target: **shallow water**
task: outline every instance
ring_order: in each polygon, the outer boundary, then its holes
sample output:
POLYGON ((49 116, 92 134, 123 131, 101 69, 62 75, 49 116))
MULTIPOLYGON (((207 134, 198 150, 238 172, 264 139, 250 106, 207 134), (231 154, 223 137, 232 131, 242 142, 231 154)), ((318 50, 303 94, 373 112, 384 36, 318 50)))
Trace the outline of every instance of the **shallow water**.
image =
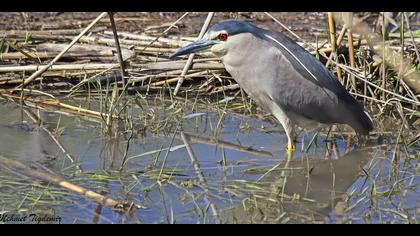
MULTIPOLYGON (((231 113, 224 114, 199 108, 193 112, 188 109, 181 115, 185 118, 170 120, 167 128, 152 133, 148 127, 144 133, 137 125, 132 131, 124 131, 123 125, 116 125, 110 134, 104 134, 103 124, 97 122, 87 121, 80 117, 68 116, 54 112, 31 109, 33 113, 41 118, 48 130, 55 134, 68 155, 64 154, 55 141, 41 128, 28 118, 27 114, 15 104, 0 104, 0 154, 5 157, 22 162, 36 169, 53 173, 71 182, 119 201, 131 201, 143 207, 127 213, 121 213, 46 182, 27 177, 4 166, 0 168, 0 214, 23 216, 31 214, 60 218, 60 223, 271 223, 317 222, 338 223, 378 223, 382 222, 403 223, 417 223, 419 212, 419 143, 407 147, 396 143, 411 135, 414 131, 404 129, 401 136, 398 131, 372 135, 369 139, 344 135, 339 135, 328 138, 323 133, 310 145, 314 132, 301 132, 297 151, 289 158, 284 150, 287 140, 280 126, 268 121, 231 113), (188 153, 179 131, 183 131, 191 146, 194 155, 188 153)), ((130 109, 132 115, 141 114, 141 109, 130 109)), ((155 111, 162 112, 162 107, 155 107, 155 111)))

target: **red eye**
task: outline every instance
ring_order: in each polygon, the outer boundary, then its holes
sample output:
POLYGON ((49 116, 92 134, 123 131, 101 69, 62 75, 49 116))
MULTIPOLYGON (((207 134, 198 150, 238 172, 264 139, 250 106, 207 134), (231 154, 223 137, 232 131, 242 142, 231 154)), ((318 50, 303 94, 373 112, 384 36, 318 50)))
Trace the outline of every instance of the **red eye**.
POLYGON ((222 33, 218 35, 218 40, 221 41, 226 41, 228 37, 228 35, 224 33, 222 33))

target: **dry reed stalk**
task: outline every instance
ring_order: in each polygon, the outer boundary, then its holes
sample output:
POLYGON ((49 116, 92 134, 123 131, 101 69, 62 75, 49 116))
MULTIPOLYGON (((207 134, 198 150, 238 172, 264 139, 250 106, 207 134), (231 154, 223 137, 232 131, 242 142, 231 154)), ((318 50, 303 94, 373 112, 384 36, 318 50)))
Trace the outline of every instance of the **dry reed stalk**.
MULTIPOLYGON (((385 22, 385 15, 383 11, 382 13, 382 24, 381 28, 382 34, 382 54, 383 58, 385 58, 387 57, 386 53, 385 40, 386 29, 385 22)), ((385 60, 383 60, 383 62, 381 66, 382 69, 381 74, 382 80, 382 84, 381 86, 383 90, 385 90, 387 89, 386 84, 386 71, 385 60)), ((385 92, 382 92, 382 100, 384 101, 386 100, 386 96, 385 92)))
POLYGON ((40 170, 34 166, 29 166, 19 161, 4 157, 0 155, 0 161, 2 165, 6 166, 14 172, 20 175, 27 177, 31 176, 38 179, 52 183, 58 186, 67 190, 75 193, 86 198, 107 206, 112 208, 116 208, 120 203, 112 198, 108 198, 100 194, 67 181, 63 178, 40 170))
MULTIPOLYGON (((350 65, 351 68, 355 68, 355 59, 353 43, 353 37, 351 29, 348 29, 348 42, 349 46, 348 49, 349 53, 350 65)), ((351 76, 352 86, 356 92, 356 83, 354 75, 349 75, 351 76)))
MULTIPOLYGON (((92 44, 86 44, 78 43, 74 45, 73 45, 71 49, 69 49, 67 53, 76 52, 91 52, 94 56, 96 52, 98 54, 100 55, 104 52, 113 56, 114 46, 109 46, 99 45, 91 43, 92 44)), ((36 47, 36 51, 40 52, 41 51, 54 52, 58 53, 63 50, 67 47, 67 44, 61 43, 51 43, 45 42, 47 43, 38 44, 36 47)), ((134 55, 134 51, 129 49, 124 48, 122 51, 122 56, 126 59, 131 57, 134 55)))
MULTIPOLYGON (((183 65, 185 64, 187 60, 180 60, 182 59, 175 61, 165 58, 153 56, 140 56, 141 62, 146 61, 146 63, 131 62, 130 65, 134 67, 140 67, 145 68, 143 67, 149 68, 153 67, 153 69, 159 69, 162 67, 156 68, 154 67, 157 65, 162 65, 163 68, 165 64, 165 63, 171 65, 179 63, 183 63, 183 65)), ((202 58, 194 60, 194 63, 215 62, 213 63, 220 62, 219 58, 210 57, 212 58, 202 58)))
MULTIPOLYGON (((62 28, 64 24, 65 25, 77 26, 89 24, 91 21, 91 19, 71 19, 73 20, 63 19, 65 20, 61 20, 57 23, 53 22, 49 24, 48 25, 49 28, 62 28)), ((123 17, 117 17, 114 19, 117 24, 123 22, 127 21, 134 22, 149 22, 153 21, 153 20, 147 17, 141 17, 137 16, 133 17, 127 17, 121 16, 123 17)), ((110 22, 109 18, 103 18, 98 21, 98 23, 102 25, 99 26, 105 25, 109 25, 111 23, 110 22)))
MULTIPOLYGON (((53 30, 0 30, 0 35, 7 35, 8 38, 18 37, 22 36, 23 37, 31 37, 35 36, 42 37, 50 35, 52 36, 56 35, 65 36, 70 36, 80 34, 82 31, 82 29, 55 29, 53 30)), ((101 31, 106 30, 107 27, 98 27, 94 29, 90 32, 97 32, 101 31)))
POLYGON ((152 47, 148 47, 144 49, 140 47, 134 47, 134 50, 136 50, 140 53, 158 53, 156 52, 163 53, 171 53, 175 51, 177 49, 173 48, 166 48, 152 47))
MULTIPOLYGON (((404 69, 403 65, 404 57, 404 29, 404 14, 401 14, 400 32, 400 36, 401 54, 401 59, 400 68, 398 74, 399 77, 402 78, 404 74, 404 69)), ((399 92, 401 93, 403 92, 403 88, 401 84, 399 86, 399 92)))
MULTIPOLYGON (((337 60, 337 45, 335 33, 336 33, 335 29, 335 25, 332 11, 327 13, 328 17, 329 35, 329 37, 331 41, 332 53, 334 53, 334 54, 337 60)), ((341 69, 338 67, 336 67, 337 77, 339 81, 343 84, 344 84, 344 81, 341 75, 341 69)))
MULTIPOLYGON (((347 29, 346 25, 344 24, 337 40, 337 46, 340 45, 341 45, 342 41, 344 38, 345 33, 347 29)), ((334 55, 334 53, 330 53, 330 57, 329 55, 327 62, 325 66, 328 67, 330 65, 332 58, 334 55)), ((333 48, 331 47, 329 51, 327 52, 333 52, 333 48)), ((319 51, 324 52, 326 52, 326 50, 322 51, 322 49, 319 51)))
MULTIPOLYGON (((78 70, 96 70, 112 68, 119 66, 119 64, 115 63, 93 63, 89 64, 76 64, 56 65, 52 65, 49 70, 56 71, 78 70)), ((44 65, 26 65, 22 66, 0 66, 0 73, 15 72, 23 72, 38 71, 44 67, 44 65)))
MULTIPOLYGON (((91 44, 101 44, 108 46, 115 46, 115 40, 111 38, 108 38, 97 35, 92 35, 94 36, 82 36, 79 41, 79 42, 91 44)), ((119 39, 122 48, 126 48, 129 49, 133 46, 142 46, 150 44, 150 42, 148 41, 126 40, 128 39, 119 39)), ((70 40, 74 38, 71 36, 62 36, 56 35, 58 36, 33 37, 33 38, 39 40, 70 40)), ((158 44, 154 46, 161 47, 169 47, 164 44, 158 44)))
MULTIPOLYGON (((132 34, 134 33, 124 32, 119 32, 119 36, 122 37, 127 38, 132 40, 130 42, 135 42, 139 43, 135 45, 146 45, 151 44, 149 43, 157 38, 155 37, 146 35, 132 34)), ((177 40, 167 38, 159 37, 153 44, 154 46, 163 47, 182 47, 187 45, 191 41, 186 41, 181 39, 177 40)), ((108 35, 113 33, 109 31, 104 31, 104 35, 108 35)))
POLYGON ((214 89, 209 93, 212 94, 228 91, 235 90, 236 90, 240 88, 241 87, 237 84, 231 84, 233 85, 228 85, 220 87, 218 87, 214 89))
POLYGON ((114 18, 114 16, 112 12, 108 12, 109 17, 114 38, 114 43, 117 51, 117 55, 118 61, 120 65, 120 74, 123 82, 123 86, 124 88, 127 82, 125 77, 126 75, 125 67, 121 49, 118 36, 118 32, 117 32, 115 23, 114 18))
MULTIPOLYGON (((50 106, 67 109, 80 115, 84 115, 93 116, 97 118, 100 118, 108 116, 108 114, 98 112, 83 108, 74 106, 68 104, 62 103, 59 101, 55 99, 45 99, 26 97, 17 96, 5 93, 4 93, 0 96, 17 101, 31 102, 32 103, 50 106)), ((113 116, 113 118, 117 118, 119 117, 113 116)))
MULTIPOLYGON (((174 70, 183 69, 186 62, 182 61, 177 61, 171 62, 173 61, 165 62, 167 61, 163 62, 152 63, 140 64, 132 64, 133 67, 137 67, 146 70, 174 70)), ((190 69, 193 70, 199 69, 204 70, 209 70, 207 69, 215 70, 219 69, 222 70, 225 68, 223 64, 218 62, 210 63, 211 62, 205 63, 201 63, 195 62, 191 65, 190 69)))
MULTIPOLYGON (((43 59, 52 58, 58 55, 54 52, 48 52, 44 51, 46 52, 35 52, 37 53, 31 52, 30 53, 14 52, 4 53, 0 55, 0 60, 20 60, 28 58, 31 59, 43 59)), ((110 49, 109 51, 92 52, 86 51, 75 51, 66 53, 62 58, 67 58, 88 57, 113 57, 113 53, 110 49)))
MULTIPOLYGON (((174 90, 173 94, 176 96, 184 80, 188 70, 191 65, 192 61, 193 63, 194 53, 191 53, 188 58, 187 62, 181 74, 181 76, 174 90)), ((214 12, 209 12, 205 21, 199 34, 198 39, 201 39, 204 35, 214 15, 214 12)))
MULTIPOLYGON (((43 81, 42 86, 48 88, 49 85, 54 86, 60 85, 64 86, 65 84, 74 87, 78 85, 75 85, 70 81, 54 81, 55 79, 62 78, 69 78, 67 79, 75 78, 77 81, 80 77, 89 76, 93 76, 88 79, 80 81, 82 84, 93 81, 95 79, 100 75, 109 71, 116 69, 117 68, 112 68, 104 72, 104 70, 94 70, 75 72, 61 71, 63 72, 45 72, 42 77, 39 77, 33 81, 43 81), (50 82, 45 82, 49 80, 53 80, 50 82)), ((11 78, 5 77, 0 80, 0 85, 9 85, 20 84, 22 81, 22 79, 16 78, 11 78)), ((131 69, 126 71, 129 72, 133 70, 131 69)), ((110 74, 109 78, 112 79, 110 74)), ((74 89, 70 88, 69 91, 74 89)), ((119 77, 117 75, 114 77, 119 77)))
MULTIPOLYGON (((63 110, 54 109, 50 109, 52 108, 47 106, 45 107, 30 103, 26 103, 25 106, 29 108, 33 108, 38 110, 42 110, 57 114, 62 115, 64 115, 69 117, 73 117, 77 116, 77 118, 78 118, 91 122, 99 124, 99 125, 103 123, 103 119, 95 116, 79 116, 80 115, 73 112, 67 112, 63 110)), ((1 98, 1 94, 0 96, 1 98)))
MULTIPOLYGON (((148 48, 166 48, 177 47, 173 44, 167 45, 169 44, 159 42, 155 42, 151 44, 152 41, 139 40, 119 39, 120 43, 123 48, 131 48, 132 46, 136 46, 139 51, 142 51, 147 49, 148 48), (152 44, 155 47, 151 47, 152 44)), ((97 35, 95 36, 83 36, 80 40, 80 42, 96 44, 103 44, 108 46, 112 46, 116 45, 114 39, 102 37, 97 35)), ((120 32, 119 35, 121 34, 120 32)))
MULTIPOLYGON (((137 46, 140 51, 147 50, 140 46, 147 46, 151 48, 168 48, 177 47, 175 43, 167 44, 168 43, 157 42, 153 43, 154 47, 150 47, 152 41, 138 40, 119 39, 122 48, 129 49, 133 47, 133 46, 137 46)), ((99 35, 91 35, 89 36, 82 36, 79 40, 79 42, 88 44, 93 45, 98 45, 115 46, 115 39, 103 37, 99 35)), ((39 36, 32 36, 31 39, 36 40, 46 40, 65 41, 74 39, 74 36, 58 35, 41 35, 39 36)), ((188 41, 179 41, 178 45, 184 45, 188 43, 188 41)), ((175 42, 177 40, 171 40, 175 42)), ((19 39, 21 38, 16 38, 19 39)))
POLYGON ((163 86, 161 85, 169 84, 177 82, 179 83, 179 80, 182 78, 186 79, 189 78, 198 77, 202 77, 206 75, 207 74, 214 73, 218 71, 201 71, 194 73, 186 75, 185 75, 182 77, 178 77, 161 81, 157 82, 156 82, 149 84, 149 86, 154 87, 163 86))
MULTIPOLYGON (((172 71, 168 71, 162 72, 158 74, 150 74, 146 72, 147 75, 142 76, 138 77, 132 77, 129 79, 129 83, 133 83, 131 84, 134 86, 133 84, 143 82, 150 79, 150 81, 153 79, 166 78, 172 76, 177 76, 183 71, 181 70, 170 70, 172 71)), ((191 73, 199 72, 197 70, 190 70, 190 74, 191 73)))

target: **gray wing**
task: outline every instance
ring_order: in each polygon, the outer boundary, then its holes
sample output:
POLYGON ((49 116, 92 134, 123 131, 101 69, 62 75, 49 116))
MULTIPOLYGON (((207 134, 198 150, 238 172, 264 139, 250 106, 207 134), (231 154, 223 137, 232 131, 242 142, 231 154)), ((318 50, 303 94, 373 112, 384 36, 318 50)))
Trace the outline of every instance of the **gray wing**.
POLYGON ((277 72, 277 86, 271 95, 273 99, 281 105, 286 110, 291 111, 322 123, 343 123, 348 124, 354 128, 356 132, 365 134, 372 130, 372 124, 371 120, 363 110, 363 106, 354 99, 338 81, 326 67, 303 48, 281 33, 274 33, 269 31, 265 31, 265 35, 275 48, 280 50, 282 55, 278 57, 280 61, 272 63, 279 63, 283 65, 277 72), (278 42, 282 43, 279 46, 278 42))

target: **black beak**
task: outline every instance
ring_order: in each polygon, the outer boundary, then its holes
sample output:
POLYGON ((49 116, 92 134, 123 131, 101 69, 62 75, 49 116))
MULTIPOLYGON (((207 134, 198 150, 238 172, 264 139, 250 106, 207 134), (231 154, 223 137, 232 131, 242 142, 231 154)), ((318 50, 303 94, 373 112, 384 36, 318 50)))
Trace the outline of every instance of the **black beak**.
POLYGON ((173 54, 169 57, 171 60, 179 56, 197 52, 200 51, 202 51, 209 48, 215 44, 215 42, 210 40, 206 40, 200 39, 182 48, 177 49, 173 54))

